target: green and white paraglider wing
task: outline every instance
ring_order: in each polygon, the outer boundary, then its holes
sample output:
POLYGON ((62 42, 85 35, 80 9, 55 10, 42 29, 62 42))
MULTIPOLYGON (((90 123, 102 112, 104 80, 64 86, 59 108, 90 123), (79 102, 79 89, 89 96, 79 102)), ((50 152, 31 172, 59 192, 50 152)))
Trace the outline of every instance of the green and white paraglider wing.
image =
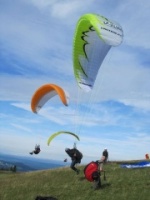
POLYGON ((56 137, 61 134, 68 134, 75 137, 77 140, 80 140, 78 136, 78 135, 75 134, 71 132, 67 131, 61 131, 57 132, 51 135, 48 139, 47 144, 50 145, 51 141, 56 137))
POLYGON ((102 16, 94 14, 86 14, 82 16, 81 17, 77 23, 75 32, 74 37, 73 52, 73 56, 74 74, 77 82, 80 88, 87 92, 91 90, 92 89, 99 69, 101 65, 111 46, 117 46, 122 43, 123 37, 123 31, 120 25, 117 23, 102 16))

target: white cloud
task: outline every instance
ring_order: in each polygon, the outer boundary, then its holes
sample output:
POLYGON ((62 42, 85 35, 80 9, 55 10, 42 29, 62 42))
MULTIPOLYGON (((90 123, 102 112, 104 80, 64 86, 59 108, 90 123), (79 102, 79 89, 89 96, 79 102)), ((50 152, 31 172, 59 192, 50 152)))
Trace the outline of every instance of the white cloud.
POLYGON ((64 1, 56 0, 51 0, 53 1, 45 0, 41 0, 37 1, 35 0, 30 1, 42 12, 43 11, 47 12, 47 14, 48 14, 57 19, 57 18, 62 20, 63 19, 67 20, 68 21, 70 20, 70 16, 72 16, 71 18, 73 21, 73 16, 79 12, 80 10, 80 12, 87 9, 85 8, 89 8, 93 2, 94 1, 90 1, 86 2, 86 7, 84 1, 76 0, 68 1, 70 0, 62 0, 64 1))
POLYGON ((16 128, 27 132, 31 132, 31 130, 30 129, 23 126, 17 124, 11 123, 12 126, 16 128))
POLYGON ((142 2, 140 1, 133 0, 131 3, 131 1, 127 1, 122 4, 121 4, 119 12, 121 17, 120 22, 122 22, 123 30, 124 28, 125 40, 125 44, 127 44, 130 46, 140 47, 148 49, 150 48, 149 37, 149 33, 150 25, 147 20, 148 20, 149 16, 150 2, 147 2, 146 0, 142 2))

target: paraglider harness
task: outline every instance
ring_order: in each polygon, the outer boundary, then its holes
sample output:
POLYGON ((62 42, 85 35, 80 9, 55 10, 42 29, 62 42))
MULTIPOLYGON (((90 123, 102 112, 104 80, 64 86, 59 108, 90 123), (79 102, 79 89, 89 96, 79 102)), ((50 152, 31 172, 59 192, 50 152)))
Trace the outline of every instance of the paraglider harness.
POLYGON ((64 162, 67 162, 67 158, 66 159, 65 157, 64 162))
POLYGON ((67 154, 71 157, 72 160, 76 160, 77 163, 81 163, 81 159, 83 158, 83 154, 77 149, 75 148, 71 149, 67 148, 65 150, 67 154))
POLYGON ((41 151, 40 149, 40 145, 36 145, 35 148, 34 153, 37 154, 41 151))
MULTIPOLYGON (((99 186, 100 188, 101 184, 101 177, 100 179, 101 174, 100 169, 100 164, 103 162, 97 161, 93 161, 91 162, 87 165, 85 166, 84 171, 85 178, 90 182, 94 182, 97 183, 96 187, 99 186)), ((106 180, 105 171, 103 171, 104 173, 104 180, 106 180)))

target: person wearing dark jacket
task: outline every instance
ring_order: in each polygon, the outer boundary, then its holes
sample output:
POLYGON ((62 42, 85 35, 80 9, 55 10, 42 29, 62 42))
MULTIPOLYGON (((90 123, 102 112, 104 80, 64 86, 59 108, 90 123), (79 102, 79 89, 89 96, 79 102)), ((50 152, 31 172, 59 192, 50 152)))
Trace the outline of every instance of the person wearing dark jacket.
POLYGON ((41 149, 40 151, 40 145, 36 145, 35 148, 36 149, 29 153, 31 154, 31 155, 40 153, 41 149))
POLYGON ((65 151, 71 158, 72 162, 71 163, 70 168, 76 172, 78 175, 79 173, 79 169, 78 169, 74 166, 78 163, 81 163, 81 158, 82 160, 83 156, 81 152, 75 148, 72 149, 66 148, 65 151))
POLYGON ((102 156, 99 162, 101 163, 100 166, 100 171, 103 171, 103 164, 107 162, 109 155, 107 148, 105 148, 102 153, 102 156))
POLYGON ((107 162, 109 154, 108 155, 108 151, 107 148, 105 148, 102 154, 103 158, 103 161, 106 162, 107 162))

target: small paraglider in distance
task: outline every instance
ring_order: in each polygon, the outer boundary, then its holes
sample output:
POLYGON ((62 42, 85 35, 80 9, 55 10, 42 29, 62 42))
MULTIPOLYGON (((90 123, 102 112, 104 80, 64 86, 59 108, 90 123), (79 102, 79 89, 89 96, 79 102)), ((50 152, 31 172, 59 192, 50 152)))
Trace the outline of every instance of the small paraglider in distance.
MULTIPOLYGON (((78 136, 77 134, 76 136, 76 134, 69 131, 61 131, 54 133, 48 138, 47 145, 49 146, 52 140, 59 135, 63 134, 67 134, 73 136, 74 137, 79 141, 80 140, 78 136)), ((64 162, 67 162, 67 158, 66 159, 65 157, 64 162)), ((76 144, 75 142, 74 145, 76 144)))
POLYGON ((31 155, 35 154, 39 154, 41 150, 40 147, 41 146, 36 144, 35 149, 31 152, 30 153, 31 155))
MULTIPOLYGON (((49 146, 52 140, 56 137, 61 134, 66 134, 70 135, 74 137, 79 141, 80 140, 78 136, 77 134, 76 136, 76 134, 69 131, 61 131, 54 133, 48 138, 47 145, 49 146)), ((67 162, 67 158, 63 160, 65 161, 63 162, 67 162)), ((67 151, 67 154, 71 157, 68 153, 67 151)), ((81 158, 80 161, 81 163, 81 158)), ((75 143, 74 144, 75 146, 75 143)), ((74 149, 75 149, 75 148, 74 147, 74 149)))
POLYGON ((68 92, 67 92, 59 86, 54 84, 46 84, 42 86, 36 90, 32 97, 31 102, 31 109, 34 113, 38 113, 38 112, 45 104, 45 103, 55 96, 57 95, 61 98, 60 99, 65 106, 68 106, 69 100, 69 96, 68 92))
POLYGON ((74 36, 73 55, 73 59, 74 75, 78 85, 83 91, 88 92, 92 90, 95 81, 100 67, 105 57, 112 46, 117 46, 121 44, 123 40, 123 32, 122 28, 118 23, 111 20, 103 16, 98 15, 96 14, 90 13, 81 16, 77 23, 75 32, 74 36))
POLYGON ((68 134, 75 137, 77 140, 80 140, 78 136, 77 134, 76 136, 76 134, 69 131, 58 131, 60 132, 53 133, 48 139, 47 144, 50 145, 51 141, 57 136, 61 134, 68 134))

